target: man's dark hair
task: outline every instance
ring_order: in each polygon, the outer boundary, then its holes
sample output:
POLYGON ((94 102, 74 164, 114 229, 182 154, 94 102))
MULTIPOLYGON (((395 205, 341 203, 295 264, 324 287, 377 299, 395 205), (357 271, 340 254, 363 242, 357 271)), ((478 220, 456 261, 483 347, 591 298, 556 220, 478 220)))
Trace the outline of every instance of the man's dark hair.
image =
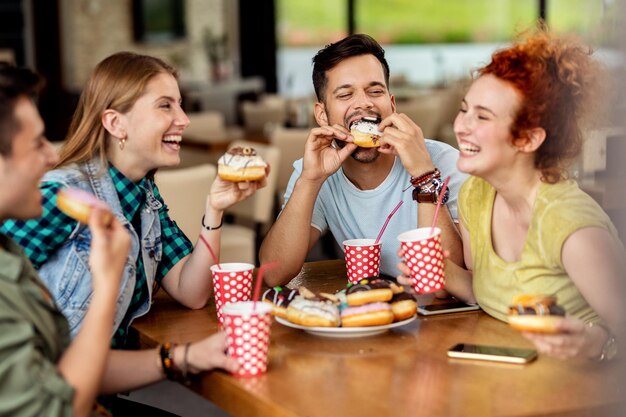
POLYGON ((389 66, 385 58, 385 52, 378 42, 368 35, 364 34, 355 34, 347 37, 337 42, 327 45, 317 53, 313 59, 313 84, 318 101, 324 101, 324 96, 327 83, 327 79, 326 72, 333 68, 345 59, 357 56, 370 54, 377 58, 383 68, 386 86, 389 87, 389 66))
POLYGON ((14 111, 16 103, 20 97, 28 97, 34 100, 42 87, 43 81, 40 76, 28 69, 15 67, 14 65, 0 61, 0 155, 7 156, 11 154, 12 146, 12 139, 14 135, 20 128, 18 121, 14 118, 14 111))

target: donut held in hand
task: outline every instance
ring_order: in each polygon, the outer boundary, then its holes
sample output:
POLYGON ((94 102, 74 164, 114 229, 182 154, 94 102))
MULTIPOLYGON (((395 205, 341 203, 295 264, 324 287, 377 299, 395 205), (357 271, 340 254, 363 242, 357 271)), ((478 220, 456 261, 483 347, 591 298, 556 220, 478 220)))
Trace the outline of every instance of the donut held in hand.
POLYGON ((90 215, 93 209, 97 208, 106 212, 103 216, 104 224, 108 226, 113 219, 113 215, 109 206, 104 202, 91 193, 78 189, 72 188, 60 189, 57 195, 57 206, 63 213, 76 220, 84 224, 88 224, 90 215))
POLYGON ((222 156, 218 159, 218 176, 224 180, 233 182, 256 181, 262 180, 266 174, 265 168, 267 167, 267 163, 259 156, 253 148, 249 147, 234 147, 229 150, 222 156))
POLYGON ((564 309, 556 304, 556 297, 552 296, 537 294, 525 294, 514 297, 508 313, 508 322, 510 326, 520 331, 524 331, 540 333, 554 333, 558 332, 556 325, 565 315, 564 309))
POLYGON ((368 148, 379 147, 382 134, 378 129, 378 125, 381 120, 375 117, 363 117, 363 118, 352 122, 350 125, 350 133, 353 138, 353 143, 360 147, 368 148))

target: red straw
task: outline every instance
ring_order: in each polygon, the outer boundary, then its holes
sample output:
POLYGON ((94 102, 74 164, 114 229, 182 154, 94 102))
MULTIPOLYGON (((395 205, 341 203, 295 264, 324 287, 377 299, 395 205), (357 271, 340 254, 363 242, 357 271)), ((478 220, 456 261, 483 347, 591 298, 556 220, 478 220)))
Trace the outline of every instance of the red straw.
POLYGON ((257 274, 254 291, 253 296, 253 313, 256 309, 256 304, 259 299, 260 295, 260 291, 261 285, 263 281, 263 274, 266 269, 269 269, 277 266, 279 262, 275 261, 273 262, 267 263, 260 266, 257 274))
POLYGON ((403 200, 400 200, 399 202, 387 217, 387 218, 377 237, 375 241, 376 245, 380 240, 391 218, 400 207, 403 203, 403 200))
POLYGON ((219 264, 219 260, 212 249, 211 245, 208 242, 200 233, 200 236, 199 236, 201 240, 205 245, 209 251, 216 265, 217 265, 218 269, 221 269, 221 266, 219 264))
POLYGON ((450 180, 450 176, 448 176, 445 180, 441 191, 439 195, 439 196, 433 220, 431 227, 430 234, 432 236, 434 232, 434 229, 436 225, 440 207, 442 204, 443 197, 447 188, 447 186, 450 180))

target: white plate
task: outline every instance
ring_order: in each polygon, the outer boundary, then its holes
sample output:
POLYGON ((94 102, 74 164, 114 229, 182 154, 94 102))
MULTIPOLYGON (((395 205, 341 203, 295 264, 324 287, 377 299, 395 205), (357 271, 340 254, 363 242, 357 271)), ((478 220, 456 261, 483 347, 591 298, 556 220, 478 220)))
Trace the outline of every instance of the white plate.
POLYGON ((276 321, 285 326, 303 330, 308 333, 318 336, 341 338, 352 338, 377 335, 385 332, 390 329, 402 326, 415 320, 416 316, 402 321, 384 325, 364 327, 315 327, 298 325, 280 317, 275 317, 276 321))

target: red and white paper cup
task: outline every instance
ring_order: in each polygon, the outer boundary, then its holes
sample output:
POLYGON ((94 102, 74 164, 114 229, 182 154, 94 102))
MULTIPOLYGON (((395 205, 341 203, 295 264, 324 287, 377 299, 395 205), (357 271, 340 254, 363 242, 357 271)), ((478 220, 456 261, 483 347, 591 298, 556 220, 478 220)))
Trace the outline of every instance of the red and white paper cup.
POLYGON ((222 310, 224 306, 230 303, 241 301, 247 301, 251 300, 252 273, 254 269, 254 265, 246 263, 222 263, 211 267, 215 296, 216 310, 219 324, 222 328, 224 325, 222 314, 222 310))
POLYGON ((357 283, 360 279, 379 275, 381 256, 381 242, 376 243, 375 239, 353 239, 344 241, 343 245, 345 256, 347 275, 349 282, 353 283, 357 283))
POLYGON ((423 294, 432 293, 444 288, 445 284, 444 261, 441 243, 441 230, 436 227, 431 235, 432 227, 424 227, 404 232, 398 236, 404 255, 405 262, 411 271, 411 278, 414 291, 419 294, 423 294))
POLYGON ((227 339, 227 354, 238 361, 240 366, 234 375, 244 377, 252 377, 260 375, 266 372, 267 368, 271 321, 273 307, 269 304, 260 301, 256 303, 256 309, 253 301, 231 303, 223 307, 222 311, 227 339))

